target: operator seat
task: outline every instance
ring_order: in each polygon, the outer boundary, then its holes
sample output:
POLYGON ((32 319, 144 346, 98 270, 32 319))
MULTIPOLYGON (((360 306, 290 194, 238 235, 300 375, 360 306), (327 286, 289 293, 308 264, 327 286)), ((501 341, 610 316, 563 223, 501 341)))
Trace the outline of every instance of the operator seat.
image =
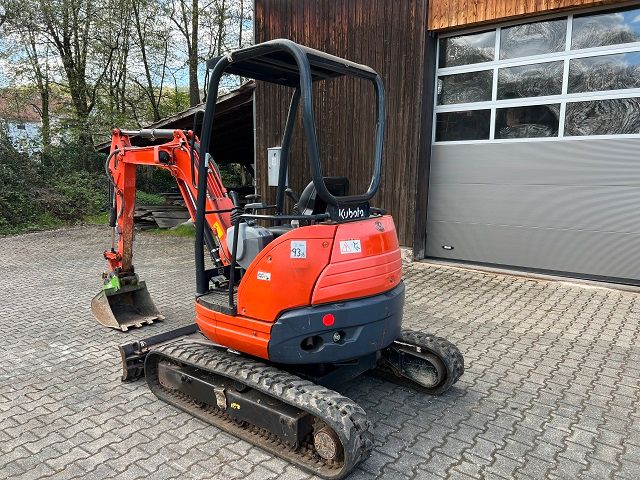
MULTIPOLYGON (((313 182, 309 182, 303 191, 298 202, 294 208, 295 214, 304 215, 312 215, 326 213, 328 204, 317 195, 317 191, 313 182)), ((349 193, 349 180, 345 177, 324 177, 324 181, 327 188, 330 193, 335 196, 347 196, 349 193)))
MULTIPOLYGON (((313 215, 327 212, 327 204, 317 195, 317 191, 312 180, 305 188, 300 196, 299 200, 294 207, 294 215, 313 215)), ((349 180, 345 177, 324 177, 325 184, 330 193, 335 196, 345 196, 349 194, 349 180)), ((268 227, 268 230, 276 237, 284 234, 290 231, 293 227, 289 224, 268 227)))

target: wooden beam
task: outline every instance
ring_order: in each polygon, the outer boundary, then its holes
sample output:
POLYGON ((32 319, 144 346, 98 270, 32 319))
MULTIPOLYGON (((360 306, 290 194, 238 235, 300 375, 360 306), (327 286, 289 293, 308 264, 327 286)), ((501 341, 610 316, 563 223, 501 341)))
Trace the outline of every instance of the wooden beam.
POLYGON ((548 13, 571 9, 611 4, 629 3, 616 0, 546 0, 542 1, 528 0, 431 0, 429 6, 428 30, 437 31, 492 22, 517 19, 523 17, 548 13))

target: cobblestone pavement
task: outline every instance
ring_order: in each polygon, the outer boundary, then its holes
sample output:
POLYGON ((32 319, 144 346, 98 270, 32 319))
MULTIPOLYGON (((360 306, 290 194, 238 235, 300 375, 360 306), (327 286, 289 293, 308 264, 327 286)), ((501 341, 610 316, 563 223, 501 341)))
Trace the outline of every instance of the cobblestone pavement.
MULTIPOLYGON (((351 478, 623 478, 640 479, 640 296, 619 291, 467 271, 416 263, 406 267, 407 297, 406 322, 410 327, 442 335, 457 343, 466 357, 467 371, 453 390, 441 397, 432 397, 364 375, 343 391, 362 405, 375 425, 376 446, 371 458, 357 468, 351 478)), ((198 478, 293 479, 310 477, 289 464, 156 400, 142 381, 121 384, 117 344, 188 323, 192 318, 193 271, 191 240, 142 233, 136 243, 137 267, 167 321, 126 334, 105 329, 94 322, 89 305, 101 282, 99 276, 104 266, 100 254, 109 236, 104 227, 86 227, 0 239, 0 269, 3 281, 0 290, 0 478, 198 478)))

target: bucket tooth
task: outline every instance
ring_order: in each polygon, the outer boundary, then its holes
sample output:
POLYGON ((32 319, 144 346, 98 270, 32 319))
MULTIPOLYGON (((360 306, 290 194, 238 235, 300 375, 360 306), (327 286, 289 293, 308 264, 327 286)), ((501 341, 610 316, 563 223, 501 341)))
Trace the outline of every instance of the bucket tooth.
POLYGON ((106 289, 97 294, 92 300, 91 305, 92 311, 99 323, 108 327, 118 329, 125 332, 131 327, 140 327, 146 324, 151 324, 155 321, 164 319, 156 307, 143 280, 135 284, 125 285, 118 289, 106 289))

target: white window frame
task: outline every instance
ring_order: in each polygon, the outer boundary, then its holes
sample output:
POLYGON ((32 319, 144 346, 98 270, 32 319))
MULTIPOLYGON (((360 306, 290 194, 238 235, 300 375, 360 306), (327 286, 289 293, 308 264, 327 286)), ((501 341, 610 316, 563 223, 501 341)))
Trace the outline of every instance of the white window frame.
MULTIPOLYGON (((575 136, 564 136, 567 102, 633 98, 640 97, 640 88, 568 94, 569 67, 571 59, 608 55, 640 52, 640 42, 571 50, 571 41, 574 14, 568 14, 542 17, 523 22, 511 22, 495 27, 496 41, 493 61, 451 67, 439 68, 440 48, 440 40, 461 35, 491 31, 492 29, 479 27, 471 30, 450 32, 439 36, 436 49, 436 79, 435 77, 432 141, 435 145, 452 145, 486 143, 502 143, 535 142, 623 138, 640 138, 640 134, 626 134, 575 136), (556 19, 567 18, 565 50, 554 53, 500 60, 500 42, 502 29, 510 26, 556 19), (562 94, 503 100, 497 100, 498 74, 501 68, 553 62, 563 60, 562 94), (497 108, 532 106, 546 104, 560 104, 558 137, 543 137, 504 139, 495 139, 495 124, 497 108), (492 99, 488 101, 442 105, 438 105, 438 77, 460 73, 468 73, 493 69, 492 99), (436 141, 437 121, 437 113, 491 109, 491 121, 489 139, 478 140, 436 141)), ((608 8, 590 9, 579 13, 605 13, 612 9, 608 8)))

